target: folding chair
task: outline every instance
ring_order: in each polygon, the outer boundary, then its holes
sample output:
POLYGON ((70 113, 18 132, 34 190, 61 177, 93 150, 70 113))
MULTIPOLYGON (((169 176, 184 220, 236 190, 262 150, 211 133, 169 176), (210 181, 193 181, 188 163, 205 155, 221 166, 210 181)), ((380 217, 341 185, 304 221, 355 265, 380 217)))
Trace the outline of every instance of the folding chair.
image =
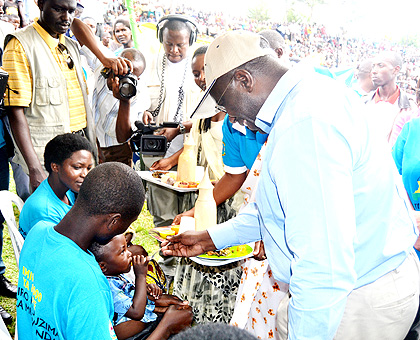
POLYGON ((18 229, 13 209, 13 203, 17 206, 20 212, 22 208, 24 203, 20 197, 13 193, 9 191, 4 190, 0 192, 0 210, 6 222, 11 239, 17 265, 19 268, 19 258, 20 254, 23 244, 24 240, 18 229))
MULTIPOLYGON (((24 240, 18 229, 16 220, 13 209, 13 203, 16 205, 20 212, 22 208, 24 203, 20 197, 13 193, 5 190, 0 191, 0 210, 3 216, 8 227, 9 234, 11 239, 16 261, 17 266, 19 269, 19 258, 20 254, 23 244, 24 240)), ((2 319, 0 317, 0 340, 8 340, 12 339, 2 319)), ((16 323, 15 338, 13 339, 18 340, 17 321, 16 323)))

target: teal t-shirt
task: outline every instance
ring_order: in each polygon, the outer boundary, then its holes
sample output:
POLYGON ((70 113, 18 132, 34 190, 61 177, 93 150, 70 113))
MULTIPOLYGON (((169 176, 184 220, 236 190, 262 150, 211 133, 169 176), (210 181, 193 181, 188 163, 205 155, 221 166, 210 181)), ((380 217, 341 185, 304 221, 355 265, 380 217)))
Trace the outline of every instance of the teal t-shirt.
POLYGON ((71 205, 67 205, 58 198, 50 186, 46 178, 35 191, 27 200, 24 205, 19 218, 19 230, 23 237, 25 238, 34 225, 41 221, 51 221, 54 225, 58 224, 74 204, 76 198, 75 193, 70 190, 68 190, 66 194, 71 205))
POLYGON ((392 154, 399 172, 402 176, 403 183, 412 204, 416 211, 420 211, 420 118, 415 118, 405 124, 393 148, 392 154))
POLYGON ((20 256, 17 307, 18 331, 20 336, 26 340, 45 339, 59 340, 102 339, 117 339, 111 323, 114 311, 112 297, 108 283, 93 255, 82 250, 78 245, 68 238, 56 232, 52 223, 41 221, 29 233, 24 243, 20 256))

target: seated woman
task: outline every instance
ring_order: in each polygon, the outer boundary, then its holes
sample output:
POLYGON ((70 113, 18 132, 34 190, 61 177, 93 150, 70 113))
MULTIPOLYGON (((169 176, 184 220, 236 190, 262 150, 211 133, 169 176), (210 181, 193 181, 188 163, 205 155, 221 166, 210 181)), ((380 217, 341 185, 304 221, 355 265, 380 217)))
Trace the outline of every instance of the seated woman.
POLYGON ((73 205, 85 177, 93 166, 92 154, 93 150, 89 141, 85 138, 76 134, 67 133, 57 136, 48 142, 44 152, 45 168, 49 174, 48 178, 44 180, 32 195, 26 201, 20 215, 19 222, 19 230, 24 238, 35 224, 42 220, 51 221, 58 224, 73 205))

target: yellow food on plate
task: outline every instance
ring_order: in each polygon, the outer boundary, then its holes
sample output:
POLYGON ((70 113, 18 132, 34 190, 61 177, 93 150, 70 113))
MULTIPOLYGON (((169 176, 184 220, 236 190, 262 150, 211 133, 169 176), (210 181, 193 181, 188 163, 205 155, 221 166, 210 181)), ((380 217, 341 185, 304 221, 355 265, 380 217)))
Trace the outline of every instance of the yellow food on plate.
POLYGON ((237 252, 241 252, 245 253, 247 250, 246 245, 240 245, 236 247, 237 252))
POLYGON ((175 231, 170 229, 166 229, 159 231, 160 236, 164 238, 167 238, 165 237, 170 236, 175 235, 175 231))
POLYGON ((172 227, 171 225, 171 230, 175 231, 175 234, 178 234, 179 233, 180 225, 173 225, 172 227))

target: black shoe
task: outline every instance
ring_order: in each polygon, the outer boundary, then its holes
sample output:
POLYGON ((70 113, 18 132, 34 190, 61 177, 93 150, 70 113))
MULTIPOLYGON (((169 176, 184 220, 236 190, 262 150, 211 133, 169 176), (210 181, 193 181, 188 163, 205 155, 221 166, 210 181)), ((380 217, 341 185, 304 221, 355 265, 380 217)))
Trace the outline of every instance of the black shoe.
POLYGON ((12 298, 16 298, 17 290, 17 286, 13 285, 4 275, 0 275, 0 295, 3 296, 12 298))
POLYGON ((13 319, 13 318, 1 305, 0 307, 0 315, 2 318, 4 322, 4 323, 8 325, 12 323, 13 319))

